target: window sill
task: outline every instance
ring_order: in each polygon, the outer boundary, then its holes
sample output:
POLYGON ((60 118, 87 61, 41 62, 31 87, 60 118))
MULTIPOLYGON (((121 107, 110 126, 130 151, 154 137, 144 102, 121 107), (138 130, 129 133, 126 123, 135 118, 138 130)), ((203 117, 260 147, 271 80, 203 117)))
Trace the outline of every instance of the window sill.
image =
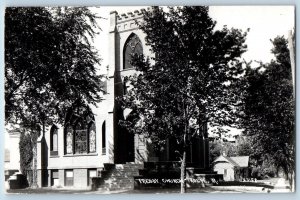
POLYGON ((62 157, 74 157, 89 156, 98 156, 98 153, 90 153, 86 154, 67 154, 62 157))
POLYGON ((58 152, 59 151, 50 151, 50 157, 59 157, 58 152))
POLYGON ((50 155, 50 158, 59 158, 61 156, 57 155, 50 155))

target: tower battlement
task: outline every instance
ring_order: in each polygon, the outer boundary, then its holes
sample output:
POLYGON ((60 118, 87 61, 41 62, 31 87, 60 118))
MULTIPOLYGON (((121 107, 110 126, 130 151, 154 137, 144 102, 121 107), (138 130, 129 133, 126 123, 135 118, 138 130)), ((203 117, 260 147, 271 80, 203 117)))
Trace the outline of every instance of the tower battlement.
MULTIPOLYGON (((138 28, 136 21, 140 21, 142 19, 143 15, 146 11, 150 11, 152 9, 149 7, 145 9, 136 10, 127 12, 127 13, 118 14, 116 11, 111 12, 112 18, 111 22, 114 22, 110 25, 116 25, 117 30, 120 32, 133 30, 138 28)), ((114 27, 112 27, 112 29, 113 31, 114 27)))
MULTIPOLYGON (((147 9, 142 9, 138 10, 134 10, 133 12, 131 11, 126 13, 118 14, 117 12, 117 23, 120 23, 125 22, 131 20, 138 19, 136 18, 141 18, 144 12, 145 14, 146 10, 147 9)), ((148 11, 152 8, 148 7, 147 10, 148 11)))

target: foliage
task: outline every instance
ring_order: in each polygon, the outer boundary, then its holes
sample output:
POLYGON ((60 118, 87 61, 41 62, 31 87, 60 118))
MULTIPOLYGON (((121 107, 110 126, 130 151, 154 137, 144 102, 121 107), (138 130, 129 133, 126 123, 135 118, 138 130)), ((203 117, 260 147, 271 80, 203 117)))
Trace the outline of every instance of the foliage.
POLYGON ((66 111, 75 101, 83 102, 93 104, 100 101, 101 83, 101 76, 97 75, 97 67, 100 63, 100 58, 90 42, 100 29, 96 22, 97 16, 85 7, 59 7, 55 8, 35 7, 8 7, 5 11, 5 119, 6 123, 17 123, 21 125, 28 134, 23 135, 20 140, 21 166, 23 171, 29 168, 30 163, 32 163, 33 185, 36 186, 36 141, 42 127, 43 134, 45 131, 45 127, 55 122, 63 123, 66 111))
MULTIPOLYGON (((230 157, 237 156, 252 156, 252 149, 251 144, 246 137, 242 136, 240 136, 236 141, 235 143, 227 142, 222 142, 221 140, 217 140, 212 142, 210 142, 209 147, 210 159, 210 163, 212 163, 216 158, 224 153, 225 155, 230 157)), ((250 165, 252 164, 251 162, 250 165)))
POLYGON ((223 146, 221 141, 213 141, 215 142, 210 142, 209 145, 209 153, 210 163, 214 163, 213 162, 218 156, 222 155, 223 150, 223 146))
POLYGON ((272 161, 276 168, 282 167, 286 174, 293 172, 295 165, 295 103, 293 95, 293 87, 291 75, 291 69, 289 53, 287 46, 287 40, 283 37, 276 37, 272 42, 274 47, 271 52, 275 55, 275 60, 265 64, 261 63, 260 67, 256 69, 248 67, 246 71, 245 78, 247 82, 247 87, 245 95, 245 116, 243 123, 245 129, 245 133, 251 138, 254 151, 252 156, 259 162, 258 165, 262 165, 264 160, 264 156, 268 155, 272 157, 271 161, 272 161))
POLYGON ((96 75, 96 66, 99 65, 100 60, 97 53, 89 42, 95 36, 97 27, 96 20, 97 17, 86 8, 76 7, 55 8, 29 7, 7 7, 5 13, 5 118, 6 122, 32 123, 33 121, 37 123, 50 123, 54 120, 58 121, 62 121, 64 116, 64 112, 76 99, 83 99, 89 103, 94 103, 100 100, 99 92, 101 91, 100 84, 100 76, 96 75))
POLYGON ((20 132, 19 150, 20 152, 20 165, 21 171, 23 174, 27 174, 27 170, 32 170, 33 149, 33 148, 38 137, 40 133, 39 127, 35 126, 35 129, 31 129, 28 127, 21 127, 14 130, 18 130, 16 131, 20 132))
POLYGON ((274 177, 276 176, 279 169, 276 167, 275 162, 272 157, 273 156, 267 155, 265 155, 262 159, 261 157, 262 163, 259 165, 255 165, 252 167, 251 176, 258 179, 266 179, 270 177, 274 177))
POLYGON ((253 150, 251 142, 249 141, 248 137, 245 137, 244 136, 240 137, 237 141, 237 155, 240 156, 251 156, 253 152, 253 150))
POLYGON ((139 73, 128 78, 128 82, 134 87, 122 99, 122 108, 131 108, 136 116, 135 120, 122 122, 131 132, 142 134, 147 138, 151 138, 153 144, 160 146, 165 144, 168 138, 174 138, 181 147, 182 163, 185 167, 185 155, 186 149, 193 137, 202 137, 199 130, 202 125, 208 122, 214 125, 234 123, 234 117, 235 107, 239 102, 238 96, 233 88, 238 77, 242 72, 239 58, 246 49, 245 41, 246 35, 239 30, 225 27, 221 30, 214 30, 216 22, 208 16, 208 7, 170 7, 167 12, 158 7, 153 7, 150 12, 145 12, 143 21, 139 26, 146 35, 146 44, 150 46, 154 56, 148 59, 138 55, 134 56, 133 63, 139 73))
POLYGON ((30 135, 26 135, 25 133, 21 133, 19 145, 20 155, 20 164, 21 172, 24 174, 26 174, 26 170, 31 170, 32 158, 33 154, 32 153, 32 145, 30 135))

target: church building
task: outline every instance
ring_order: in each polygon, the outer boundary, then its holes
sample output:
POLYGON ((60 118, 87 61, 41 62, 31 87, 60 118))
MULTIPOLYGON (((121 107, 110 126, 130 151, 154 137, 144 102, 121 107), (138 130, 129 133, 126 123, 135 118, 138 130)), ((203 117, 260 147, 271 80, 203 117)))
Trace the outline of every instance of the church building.
MULTIPOLYGON (((136 72, 130 63, 132 53, 142 54, 151 57, 150 47, 145 44, 145 33, 140 30, 137 25, 135 20, 141 21, 143 17, 143 10, 142 10, 119 15, 115 10, 110 13, 109 42, 109 61, 107 81, 107 93, 103 95, 103 99, 96 107, 92 105, 83 106, 74 104, 66 114, 65 124, 54 124, 47 129, 46 133, 38 138, 37 149, 37 170, 38 187, 58 186, 62 187, 87 188, 91 186, 93 177, 100 177, 102 172, 108 164, 113 165, 130 163, 143 165, 146 162, 154 162, 179 161, 174 154, 175 150, 171 141, 167 143, 164 152, 154 153, 150 151, 146 141, 142 135, 135 135, 130 133, 119 125, 119 119, 125 119, 130 116, 130 112, 126 110, 122 110, 116 101, 116 97, 121 96, 125 93, 128 86, 124 82, 124 77, 134 74, 136 72)), ((209 152, 207 131, 206 125, 204 128, 204 136, 194 142, 188 155, 187 162, 196 163, 198 168, 209 169, 209 152)))

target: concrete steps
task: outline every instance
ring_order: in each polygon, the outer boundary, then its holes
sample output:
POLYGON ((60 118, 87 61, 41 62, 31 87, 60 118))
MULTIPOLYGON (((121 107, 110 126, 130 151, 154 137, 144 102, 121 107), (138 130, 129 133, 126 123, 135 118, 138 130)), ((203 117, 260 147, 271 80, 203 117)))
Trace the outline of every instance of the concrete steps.
POLYGON ((104 165, 104 169, 101 173, 101 179, 97 187, 99 191, 100 190, 112 191, 115 190, 129 190, 134 189, 134 177, 138 176, 139 174, 139 170, 143 168, 143 164, 137 164, 127 163, 125 164, 106 164, 104 165))
MULTIPOLYGON (((148 188, 157 188, 166 187, 164 188, 180 187, 180 166, 177 162, 157 162, 153 163, 149 162, 146 162, 143 164, 128 163, 124 164, 104 164, 104 168, 101 172, 100 177, 95 178, 97 179, 94 189, 102 191, 127 190, 139 189, 148 188)), ((223 178, 219 175, 214 172, 208 170, 195 167, 187 167, 187 188, 205 187, 217 183, 223 178)))

